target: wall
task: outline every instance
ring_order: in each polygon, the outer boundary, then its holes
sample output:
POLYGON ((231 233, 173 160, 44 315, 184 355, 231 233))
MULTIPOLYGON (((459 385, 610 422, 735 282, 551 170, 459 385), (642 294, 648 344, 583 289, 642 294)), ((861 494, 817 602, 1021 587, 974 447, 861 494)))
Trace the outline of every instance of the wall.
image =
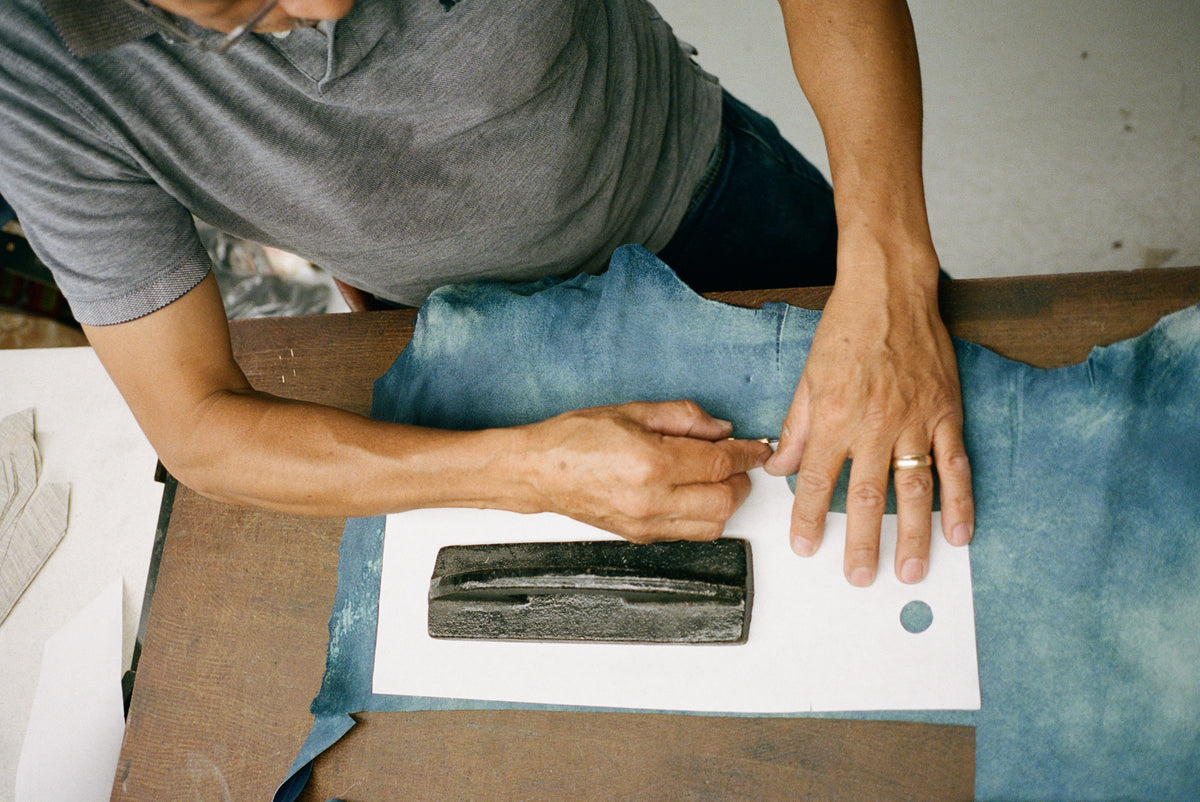
MULTIPOLYGON (((957 278, 1200 264, 1200 1, 1108 0, 969 2, 910 0, 921 53, 925 99, 925 163, 928 201, 935 239, 944 267, 957 278)), ((768 0, 656 0, 655 5, 683 38, 700 48, 700 62, 737 95, 776 120, 784 134, 828 174, 819 128, 794 80, 777 4, 768 0)))

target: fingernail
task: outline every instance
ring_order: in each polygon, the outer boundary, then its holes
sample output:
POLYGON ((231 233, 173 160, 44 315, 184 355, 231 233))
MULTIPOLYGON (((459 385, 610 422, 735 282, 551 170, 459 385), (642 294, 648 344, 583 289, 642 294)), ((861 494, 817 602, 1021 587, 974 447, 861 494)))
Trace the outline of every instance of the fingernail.
POLYGON ((902 582, 909 584, 913 584, 922 580, 926 572, 926 564, 924 560, 917 558, 910 558, 903 563, 901 569, 900 578, 902 582))
POLYGON ((961 523, 953 528, 951 540, 952 544, 956 546, 963 546, 969 543, 972 534, 971 527, 964 523, 961 523))
POLYGON ((816 553, 817 549, 817 545, 811 541, 800 537, 791 537, 791 545, 793 552, 802 557, 809 557, 816 553))
POLYGON ((874 571, 865 567, 854 568, 850 574, 849 581, 852 585, 859 587, 866 587, 873 583, 874 575, 874 571))

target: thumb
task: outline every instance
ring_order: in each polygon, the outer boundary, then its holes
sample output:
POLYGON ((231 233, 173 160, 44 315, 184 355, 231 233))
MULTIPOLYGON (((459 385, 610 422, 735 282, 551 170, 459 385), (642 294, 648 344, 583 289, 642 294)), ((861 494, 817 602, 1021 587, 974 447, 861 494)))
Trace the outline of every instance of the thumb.
POLYGON ((798 471, 805 448, 809 426, 809 396, 807 388, 802 384, 798 389, 781 430, 779 442, 774 454, 770 457, 764 467, 767 473, 778 476, 786 476, 798 471))

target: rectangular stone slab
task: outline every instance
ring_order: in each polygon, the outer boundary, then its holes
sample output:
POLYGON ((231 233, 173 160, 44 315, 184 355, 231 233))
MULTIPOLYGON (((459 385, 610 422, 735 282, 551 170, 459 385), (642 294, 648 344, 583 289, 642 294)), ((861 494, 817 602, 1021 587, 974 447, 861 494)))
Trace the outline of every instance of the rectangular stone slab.
POLYGON ((431 637, 508 640, 606 641, 657 643, 740 643, 746 640, 752 601, 752 568, 749 542, 739 539, 721 539, 716 541, 639 544, 621 541, 497 544, 443 547, 438 554, 430 584, 428 630, 431 637))

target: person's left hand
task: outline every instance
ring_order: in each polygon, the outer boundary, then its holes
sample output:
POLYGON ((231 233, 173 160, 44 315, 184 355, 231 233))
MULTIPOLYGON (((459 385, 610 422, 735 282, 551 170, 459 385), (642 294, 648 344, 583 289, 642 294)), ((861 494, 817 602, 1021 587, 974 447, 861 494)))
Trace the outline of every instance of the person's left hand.
MULTIPOLYGON (((779 447, 764 467, 776 476, 797 473, 790 541, 794 552, 807 557, 819 548, 831 497, 845 459, 852 459, 846 502, 847 526, 844 573, 852 585, 867 586, 874 580, 878 563, 880 530, 890 472, 895 458, 931 454, 939 477, 943 533, 951 544, 964 545, 971 539, 974 515, 969 462, 963 443, 960 389, 953 346, 937 309, 936 281, 888 282, 870 250, 866 259, 846 246, 839 249, 839 279, 826 305, 780 437, 779 447)), ((932 467, 913 467, 894 470, 898 525, 895 572, 906 583, 921 581, 928 569, 933 489, 932 467)))

